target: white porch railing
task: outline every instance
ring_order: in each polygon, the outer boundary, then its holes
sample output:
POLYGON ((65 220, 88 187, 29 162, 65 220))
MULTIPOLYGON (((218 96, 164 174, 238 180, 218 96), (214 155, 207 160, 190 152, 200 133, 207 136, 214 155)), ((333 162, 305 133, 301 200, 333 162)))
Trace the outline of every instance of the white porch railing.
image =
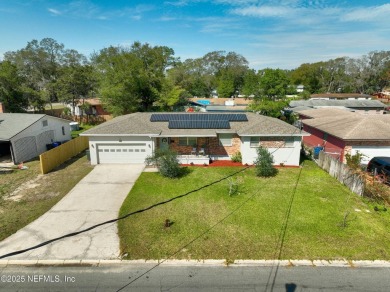
POLYGON ((179 163, 182 164, 188 164, 201 165, 205 165, 203 164, 209 165, 209 156, 207 155, 178 155, 179 163))

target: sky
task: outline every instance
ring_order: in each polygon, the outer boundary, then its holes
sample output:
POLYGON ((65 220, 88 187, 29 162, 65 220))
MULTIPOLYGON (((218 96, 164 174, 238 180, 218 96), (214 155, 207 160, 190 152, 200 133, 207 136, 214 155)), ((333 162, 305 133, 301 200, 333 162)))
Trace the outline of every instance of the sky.
POLYGON ((39 40, 48 37, 64 44, 66 49, 74 49, 87 56, 109 46, 128 46, 137 41, 155 46, 167 46, 175 50, 175 56, 183 60, 191 58, 199 58, 212 51, 237 52, 248 60, 250 68, 257 69, 271 68, 294 69, 305 63, 312 63, 342 57, 358 58, 372 51, 390 50, 390 2, 377 0, 238 0, 182 0, 152 1, 112 0, 108 1, 94 0, 61 1, 29 0, 0 0, 0 60, 5 52, 22 49, 33 39, 39 40))

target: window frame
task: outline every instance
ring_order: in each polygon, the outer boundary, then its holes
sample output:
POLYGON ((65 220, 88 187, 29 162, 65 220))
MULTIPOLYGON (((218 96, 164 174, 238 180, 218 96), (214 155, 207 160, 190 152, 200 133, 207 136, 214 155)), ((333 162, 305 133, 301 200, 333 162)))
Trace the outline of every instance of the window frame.
POLYGON ((258 148, 260 145, 260 137, 258 136, 254 136, 250 137, 250 147, 253 148, 258 148), (252 140, 255 140, 256 138, 257 142, 252 140))
POLYGON ((197 145, 197 137, 179 137, 178 145, 181 146, 192 146, 197 145))
POLYGON ((233 134, 229 133, 220 133, 219 135, 218 133, 219 146, 227 147, 232 146, 233 146, 233 134), (224 141, 226 141, 229 140, 229 144, 224 144, 224 141), (224 138, 221 136, 227 136, 231 138, 224 138))
POLYGON ((295 141, 294 137, 274 136, 269 136, 265 137, 259 136, 253 136, 251 137, 250 138, 250 148, 256 148, 260 146, 260 142, 265 141, 272 141, 279 142, 283 141, 284 142, 284 146, 282 147, 274 147, 277 148, 293 148, 295 143, 295 141), (275 140, 270 140, 273 139, 275 140))

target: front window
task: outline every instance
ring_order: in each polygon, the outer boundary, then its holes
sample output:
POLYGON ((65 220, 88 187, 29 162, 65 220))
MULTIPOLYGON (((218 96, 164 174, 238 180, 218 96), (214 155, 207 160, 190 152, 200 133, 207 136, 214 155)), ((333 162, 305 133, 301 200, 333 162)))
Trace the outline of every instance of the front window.
POLYGON ((197 144, 197 138, 195 137, 179 137, 179 146, 196 146, 197 144))
POLYGON ((232 134, 221 134, 217 135, 219 136, 219 142, 220 146, 232 146, 232 134))
POLYGON ((250 147, 258 147, 260 142, 260 137, 251 137, 250 140, 250 147))
POLYGON ((283 148, 294 147, 294 137, 278 137, 274 136, 276 137, 251 137, 250 142, 250 147, 258 147, 261 145, 267 148, 283 148))

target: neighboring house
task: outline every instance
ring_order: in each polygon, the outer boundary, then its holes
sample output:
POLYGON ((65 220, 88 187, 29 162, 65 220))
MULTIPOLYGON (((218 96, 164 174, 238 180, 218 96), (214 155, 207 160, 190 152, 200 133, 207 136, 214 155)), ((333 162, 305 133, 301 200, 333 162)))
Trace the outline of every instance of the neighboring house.
POLYGON ((311 94, 310 96, 310 100, 371 100, 372 98, 370 95, 357 93, 323 93, 319 94, 311 94))
POLYGON ((289 105, 292 111, 296 112, 295 108, 301 109, 301 107, 312 108, 335 108, 344 109, 349 111, 356 112, 363 114, 383 114, 386 105, 381 102, 377 100, 294 100, 296 101, 291 101, 289 105))
POLYGON ((29 160, 39 155, 47 150, 46 145, 57 141, 62 142, 71 139, 69 121, 43 114, 6 113, 0 113, 0 156, 11 156, 12 160, 15 164, 29 160))
POLYGON ((247 111, 247 106, 253 101, 245 98, 214 98, 210 99, 190 98, 190 104, 194 106, 203 112, 243 112, 247 111))
POLYGON ((301 143, 303 134, 300 130, 280 120, 252 113, 221 114, 213 113, 136 113, 118 117, 95 127, 80 134, 89 138, 91 164, 116 163, 144 163, 146 157, 153 154, 156 149, 171 149, 177 151, 181 163, 208 164, 210 160, 228 160, 238 152, 242 152, 242 164, 252 164, 257 157, 256 148, 260 145, 267 147, 272 154, 276 165, 282 164, 293 166, 299 166, 301 143))
POLYGON ((296 90, 298 93, 302 93, 304 90, 304 85, 298 85, 297 87, 296 85, 296 90))
POLYGON ((338 109, 322 108, 324 109, 313 109, 300 112, 304 131, 310 134, 310 136, 304 136, 303 141, 306 146, 313 147, 320 146, 324 147, 324 151, 330 154, 341 161, 346 163, 345 156, 348 152, 353 155, 358 151, 364 155, 362 163, 367 163, 372 157, 379 156, 390 156, 390 115, 362 115, 338 109))
POLYGON ((80 99, 79 101, 73 109, 73 105, 68 105, 69 109, 71 110, 71 114, 75 116, 84 116, 89 115, 102 117, 106 120, 111 118, 110 114, 104 109, 100 99, 98 98, 90 98, 86 99, 80 99), (85 104, 89 106, 87 107, 83 110, 83 105, 86 105, 85 104))

